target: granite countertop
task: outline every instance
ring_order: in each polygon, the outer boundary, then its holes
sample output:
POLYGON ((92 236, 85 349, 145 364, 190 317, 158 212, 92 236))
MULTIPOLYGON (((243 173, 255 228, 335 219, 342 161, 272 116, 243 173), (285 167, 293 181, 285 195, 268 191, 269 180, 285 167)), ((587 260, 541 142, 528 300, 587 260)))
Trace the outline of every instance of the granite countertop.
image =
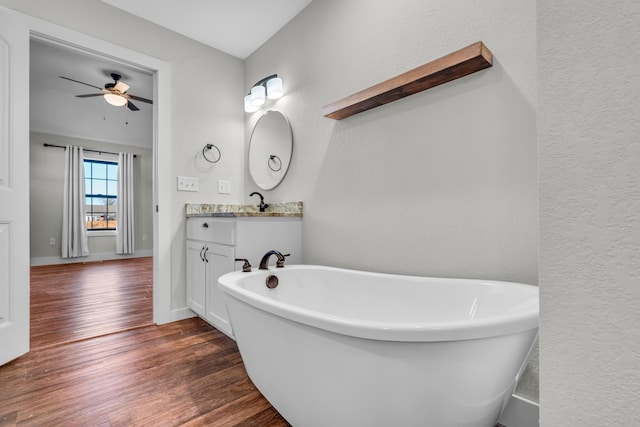
POLYGON ((303 217, 303 202, 276 202, 270 203, 265 212, 260 212, 257 204, 249 205, 221 204, 185 204, 185 213, 186 217, 303 217))

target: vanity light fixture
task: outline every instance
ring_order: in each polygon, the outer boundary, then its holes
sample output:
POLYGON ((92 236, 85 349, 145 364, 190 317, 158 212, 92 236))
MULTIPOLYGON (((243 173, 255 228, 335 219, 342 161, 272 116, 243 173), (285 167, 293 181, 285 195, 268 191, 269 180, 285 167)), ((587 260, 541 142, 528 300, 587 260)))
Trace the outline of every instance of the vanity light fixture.
POLYGON ((273 99, 280 98, 283 94, 283 86, 282 79, 277 76, 277 74, 274 74, 262 79, 253 85, 249 93, 244 98, 244 104, 245 112, 255 112, 265 103, 266 98, 273 99))

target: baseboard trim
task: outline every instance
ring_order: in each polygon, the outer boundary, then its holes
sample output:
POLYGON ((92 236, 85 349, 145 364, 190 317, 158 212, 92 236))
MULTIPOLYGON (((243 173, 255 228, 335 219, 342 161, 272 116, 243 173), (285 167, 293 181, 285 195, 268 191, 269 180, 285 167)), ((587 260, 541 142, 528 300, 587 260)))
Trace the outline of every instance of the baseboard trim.
POLYGON ((499 420, 500 424, 505 427, 539 427, 539 404, 519 396, 513 395, 499 420))
POLYGON ((55 257, 34 257, 30 259, 30 266, 36 266, 77 263, 114 260, 145 257, 153 256, 153 250, 149 249, 150 250, 144 250, 138 251, 134 254, 130 255, 120 255, 113 253, 101 253, 91 254, 86 257, 68 258, 63 258, 59 256, 55 257))
POLYGON ((179 309, 175 309, 171 311, 171 320, 172 322, 186 319, 196 317, 196 315, 192 310, 187 307, 184 307, 179 309))

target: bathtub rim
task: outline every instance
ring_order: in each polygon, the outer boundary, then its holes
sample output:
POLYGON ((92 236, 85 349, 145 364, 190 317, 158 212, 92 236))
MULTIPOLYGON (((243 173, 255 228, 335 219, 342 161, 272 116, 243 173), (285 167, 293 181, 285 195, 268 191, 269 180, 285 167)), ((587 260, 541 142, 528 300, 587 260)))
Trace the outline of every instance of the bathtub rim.
MULTIPOLYGON (((529 309, 500 318, 491 318, 470 322, 466 319, 459 321, 449 321, 440 323, 430 322, 421 323, 411 322, 399 322, 393 323, 349 318, 316 311, 264 297, 248 289, 234 284, 250 275, 263 275, 276 274, 283 269, 273 267, 268 270, 260 270, 249 273, 239 272, 228 273, 220 277, 218 283, 226 298, 233 298, 264 311, 283 318, 325 330, 352 337, 385 341, 416 342, 434 342, 478 339, 519 333, 539 328, 539 304, 536 305, 535 310, 529 309)), ((318 269, 398 277, 440 279, 431 277, 381 273, 318 265, 301 264, 285 266, 284 269, 318 269)), ((462 279, 442 278, 442 280, 461 280, 501 286, 512 286, 525 287, 530 292, 538 293, 538 287, 514 282, 476 279, 462 279)))

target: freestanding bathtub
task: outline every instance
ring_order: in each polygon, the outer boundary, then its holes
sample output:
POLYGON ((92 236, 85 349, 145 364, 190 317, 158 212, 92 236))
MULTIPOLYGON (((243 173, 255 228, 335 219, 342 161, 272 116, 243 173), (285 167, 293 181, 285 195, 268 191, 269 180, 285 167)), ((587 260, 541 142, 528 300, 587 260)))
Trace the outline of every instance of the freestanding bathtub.
POLYGON ((493 427, 509 399, 536 340, 538 328, 538 289, 534 286, 505 282, 417 277, 365 272, 320 266, 297 265, 245 273, 235 272, 221 276, 218 283, 224 292, 234 334, 248 374, 256 386, 293 427, 374 426, 493 427), (270 290, 265 283, 269 274, 279 278, 279 286, 270 290))

